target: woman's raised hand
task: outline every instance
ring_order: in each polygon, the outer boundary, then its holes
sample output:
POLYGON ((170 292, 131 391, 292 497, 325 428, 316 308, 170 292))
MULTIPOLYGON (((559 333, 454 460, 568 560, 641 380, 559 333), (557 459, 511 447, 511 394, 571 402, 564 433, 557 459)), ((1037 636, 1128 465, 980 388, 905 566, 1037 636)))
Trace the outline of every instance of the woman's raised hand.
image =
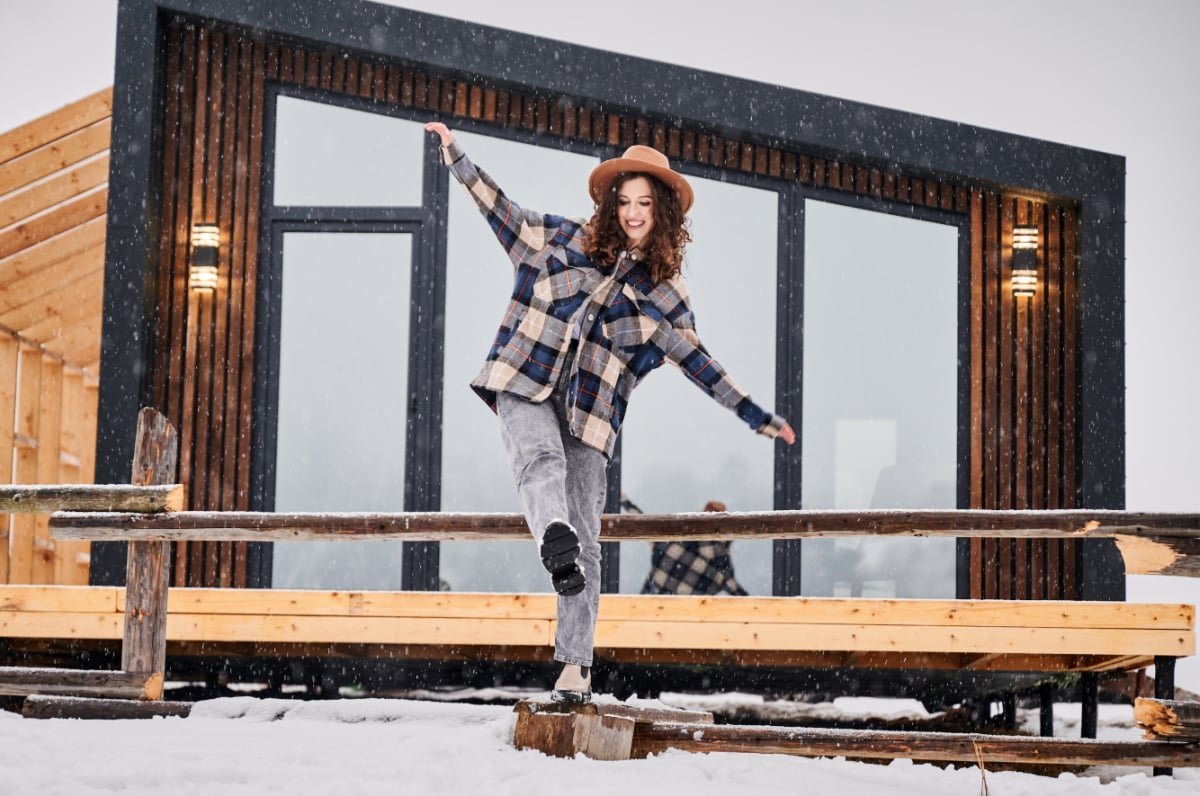
POLYGON ((425 125, 425 131, 435 133, 440 137, 441 147, 449 146, 454 140, 454 135, 445 124, 438 122, 430 122, 425 125))
POLYGON ((791 445, 795 443, 795 433, 790 424, 785 423, 783 427, 780 431, 778 437, 783 440, 786 444, 791 445))

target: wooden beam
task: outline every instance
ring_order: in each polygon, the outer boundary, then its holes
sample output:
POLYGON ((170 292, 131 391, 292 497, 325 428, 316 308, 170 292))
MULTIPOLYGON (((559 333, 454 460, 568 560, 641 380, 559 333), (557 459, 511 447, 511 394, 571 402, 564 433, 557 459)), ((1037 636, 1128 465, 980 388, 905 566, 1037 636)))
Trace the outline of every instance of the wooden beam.
POLYGON ((170 701, 140 701, 121 699, 96 699, 42 695, 26 697, 21 714, 26 718, 46 719, 55 718, 94 719, 108 720, 113 719, 143 719, 172 716, 186 717, 190 712, 193 703, 170 701))
POLYGON ((0 232, 0 258, 5 258, 104 215, 107 210, 108 189, 105 187, 88 192, 58 206, 46 213, 34 217, 0 232))
MULTIPOLYGON (((169 579, 170 545, 165 542, 131 542, 128 547, 127 560, 125 618, 122 648, 122 669, 131 672, 142 672, 161 675, 165 672, 166 647, 167 599, 169 579)), ((145 486, 172 484, 175 480, 179 449, 179 441, 176 431, 162 414, 150 407, 140 409, 137 421, 131 482, 136 485, 145 486)), ((151 698, 161 698, 161 691, 151 698)))
POLYGON ((0 199, 0 228, 6 227, 44 211, 82 193, 108 183, 109 159, 106 154, 73 167, 28 188, 0 199))
POLYGON ((102 247, 106 238, 106 216, 100 216, 40 243, 21 250, 5 258, 0 258, 0 288, 6 289, 16 281, 27 278, 59 262, 88 249, 98 246, 102 247))
POLYGON ((102 670, 79 670, 54 668, 0 667, 0 695, 17 696, 29 696, 34 694, 122 699, 150 699, 152 694, 162 694, 162 676, 157 674, 102 670))
POLYGON ((4 163, 33 150, 51 143, 75 131, 112 116, 112 88, 109 87, 14 129, 0 136, 0 163, 4 163))
POLYGON ((0 166, 0 195, 9 193, 106 150, 110 147, 111 119, 104 119, 66 136, 52 144, 37 149, 0 166))
POLYGON ((105 507, 121 507, 115 510, 143 512, 178 511, 184 503, 184 486, 177 484, 151 485, 147 486, 129 485, 33 484, 27 485, 0 485, 0 512, 12 512, 31 513, 80 510, 87 511, 105 510, 105 507))
POLYGON ((17 330, 30 324, 37 314, 24 318, 15 313, 31 310, 30 305, 58 305, 66 302, 55 296, 69 290, 71 301, 78 302, 81 295, 89 295, 76 285, 79 280, 95 272, 103 273, 104 244, 102 239, 91 246, 65 259, 52 263, 24 277, 15 279, 7 283, 0 294, 0 325, 17 330))
POLYGON ((1102 741, 1091 739, 1064 739, 1023 736, 993 736, 972 734, 762 727, 756 726, 675 724, 657 723, 636 726, 631 757, 640 758, 674 749, 693 752, 736 752, 782 754, 810 757, 839 756, 862 759, 904 759, 975 764, 1023 764, 1085 766, 1098 765, 1200 767, 1200 747, 1160 742, 1102 741))
MULTIPOLYGON (((602 537, 605 541, 739 539, 785 539, 887 536, 1047 539, 1115 538, 1126 551, 1135 547, 1142 553, 1130 562, 1129 572, 1144 574, 1156 572, 1200 576, 1200 515, 1076 509, 1031 511, 796 511, 654 515, 605 515, 602 519, 602 537)), ((529 538, 523 517, 517 514, 403 513, 388 514, 209 512, 186 512, 163 516, 81 514, 52 521, 57 538, 100 540, 110 539, 244 541, 369 538, 411 541, 439 541, 529 538)))

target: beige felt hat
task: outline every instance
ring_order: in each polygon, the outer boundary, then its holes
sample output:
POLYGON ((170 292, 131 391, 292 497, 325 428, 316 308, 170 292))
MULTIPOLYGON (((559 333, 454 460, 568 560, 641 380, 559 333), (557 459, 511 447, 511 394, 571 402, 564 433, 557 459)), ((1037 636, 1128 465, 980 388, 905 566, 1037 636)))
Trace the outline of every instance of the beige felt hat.
POLYGON ((695 200, 691 186, 683 176, 671 169, 668 159, 664 154, 650 147, 639 145, 635 145, 628 148, 621 157, 611 159, 603 162, 593 169, 589 178, 589 192, 595 203, 599 204, 603 196, 611 187, 613 181, 618 174, 627 172, 650 174, 661 180, 676 192, 683 214, 687 213, 695 200))

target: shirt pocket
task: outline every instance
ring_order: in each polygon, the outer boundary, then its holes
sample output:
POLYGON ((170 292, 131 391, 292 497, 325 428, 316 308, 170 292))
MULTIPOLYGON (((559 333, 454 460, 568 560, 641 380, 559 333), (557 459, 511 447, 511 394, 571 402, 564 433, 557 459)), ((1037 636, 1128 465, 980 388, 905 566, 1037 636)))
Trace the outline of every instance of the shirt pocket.
POLYGON ((643 345, 649 341, 657 327, 656 322, 639 313, 603 319, 603 325, 604 334, 612 344, 613 350, 625 355, 632 355, 643 345))

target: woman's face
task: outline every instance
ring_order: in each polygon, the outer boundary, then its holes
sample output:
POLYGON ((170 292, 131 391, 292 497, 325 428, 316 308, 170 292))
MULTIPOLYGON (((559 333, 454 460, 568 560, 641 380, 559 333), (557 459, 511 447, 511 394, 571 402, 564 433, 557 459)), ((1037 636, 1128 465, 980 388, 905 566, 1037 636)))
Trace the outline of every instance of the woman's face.
POLYGON ((645 176, 637 176, 628 179, 618 187, 617 204, 617 214, 619 223, 627 238, 627 249, 639 248, 653 229, 654 192, 650 182, 645 176))

